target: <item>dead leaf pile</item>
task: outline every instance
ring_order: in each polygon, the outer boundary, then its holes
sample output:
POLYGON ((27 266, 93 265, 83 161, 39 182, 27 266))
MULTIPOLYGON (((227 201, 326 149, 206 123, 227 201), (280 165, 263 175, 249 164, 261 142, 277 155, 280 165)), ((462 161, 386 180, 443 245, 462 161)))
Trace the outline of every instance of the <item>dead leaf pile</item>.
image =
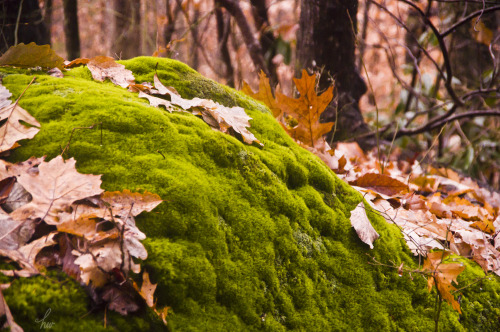
MULTIPOLYGON (((42 158, 31 158, 23 162, 13 164, 0 159, 0 255, 17 266, 13 269, 0 272, 11 277, 29 277, 45 273, 47 268, 58 268, 82 283, 89 286, 98 296, 98 300, 107 303, 108 308, 124 315, 138 310, 144 303, 150 306, 165 322, 166 308, 158 309, 152 300, 154 289, 149 291, 147 298, 133 287, 131 273, 142 273, 139 261, 147 259, 147 252, 141 241, 147 237, 137 228, 134 217, 145 211, 151 211, 163 201, 159 196, 150 192, 139 193, 126 190, 119 192, 104 192, 101 188, 101 175, 81 174, 75 168, 76 162, 73 158, 66 160, 59 156, 47 162, 42 158)), ((18 106, 19 98, 15 103, 4 107, 0 111, 5 122, 0 131, 2 139, 1 152, 14 148, 17 140, 32 137, 38 132, 38 128, 19 129, 19 120, 39 125, 34 118, 18 106)), ((18 331, 22 331, 13 320, 0 292, 0 315, 6 315, 9 326, 18 331)), ((145 271, 146 275, 143 287, 150 281, 145 271)))

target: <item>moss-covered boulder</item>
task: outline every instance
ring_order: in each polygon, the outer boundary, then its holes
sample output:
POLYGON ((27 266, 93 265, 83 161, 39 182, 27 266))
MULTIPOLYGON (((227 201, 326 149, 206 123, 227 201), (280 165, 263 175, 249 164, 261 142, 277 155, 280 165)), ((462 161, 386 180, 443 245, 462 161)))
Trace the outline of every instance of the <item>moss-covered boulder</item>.
MULTIPOLYGON (((234 137, 213 130, 202 120, 188 113, 169 113, 163 109, 151 107, 146 100, 108 82, 94 82, 87 68, 82 67, 68 71, 63 79, 32 72, 2 69, 3 83, 16 99, 36 73, 38 78, 21 99, 20 105, 31 113, 42 125, 40 133, 33 140, 27 141, 9 157, 13 162, 44 155, 50 159, 58 155, 75 127, 85 127, 102 122, 102 143, 100 130, 77 130, 73 136, 68 155, 76 158, 78 171, 85 173, 102 174, 103 186, 106 190, 143 189, 159 194, 165 201, 151 213, 145 213, 137 218, 138 227, 148 236, 144 242, 150 256, 142 264, 157 285, 158 306, 170 305, 167 328, 148 310, 124 317, 106 310, 92 309, 90 298, 82 287, 61 273, 51 272, 46 276, 15 280, 4 293, 16 320, 26 331, 40 330, 40 320, 51 310, 45 321, 54 323, 51 330, 78 331, 116 330, 229 331, 269 330, 327 331, 378 330, 430 331, 434 329, 435 293, 429 293, 424 278, 418 275, 400 277, 395 269, 369 263, 372 257, 385 264, 416 266, 413 256, 408 250, 398 229, 369 210, 369 216, 380 236, 373 250, 359 240, 349 221, 350 212, 363 198, 339 179, 316 157, 293 142, 269 113, 265 106, 238 92, 207 79, 181 63, 172 60, 143 57, 121 62, 134 73, 137 82, 152 81, 156 62, 161 81, 176 88, 184 98, 202 97, 212 99, 226 106, 242 106, 252 118, 251 130, 265 147, 249 146, 234 137)), ((464 290, 461 316, 444 303, 440 321, 441 330, 458 331, 470 329, 489 331, 500 328, 500 289, 498 280, 485 279, 464 290)), ((466 261, 469 267, 461 280, 461 287, 485 275, 476 265, 466 261)))

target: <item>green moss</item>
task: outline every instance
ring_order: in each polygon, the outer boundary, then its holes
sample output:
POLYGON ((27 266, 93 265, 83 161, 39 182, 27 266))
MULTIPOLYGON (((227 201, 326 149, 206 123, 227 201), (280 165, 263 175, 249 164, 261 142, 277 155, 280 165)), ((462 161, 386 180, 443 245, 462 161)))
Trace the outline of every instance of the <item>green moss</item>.
MULTIPOLYGON (((359 240, 349 221, 350 212, 361 200, 361 196, 335 176, 318 158, 294 143, 281 128, 263 105, 231 89, 204 78, 185 65, 172 60, 143 57, 121 62, 134 73, 138 82, 152 81, 156 62, 162 83, 175 87, 184 98, 200 97, 213 99, 227 106, 240 105, 252 117, 250 129, 263 144, 263 148, 244 144, 236 138, 213 130, 199 118, 187 113, 169 113, 162 109, 150 107, 146 100, 108 82, 93 82, 87 68, 74 68, 62 79, 41 75, 19 103, 41 122, 43 128, 34 139, 27 141, 9 157, 13 161, 44 155, 49 159, 58 155, 75 127, 85 127, 102 122, 102 143, 100 129, 75 131, 68 156, 76 158, 78 171, 102 175, 103 187, 108 190, 145 189, 158 194, 166 201, 152 212, 137 217, 137 225, 149 237, 144 241, 150 257, 143 264, 158 285, 158 304, 171 306, 168 318, 170 329, 184 331, 260 330, 281 331, 286 329, 303 331, 388 330, 427 331, 433 329, 433 293, 428 293, 425 280, 420 276, 398 276, 394 269, 368 264, 371 255, 381 262, 416 266, 397 229, 368 208, 368 214, 381 237, 373 250, 359 240)), ((60 303, 51 310, 59 325, 73 331, 81 327, 102 329, 103 310, 83 317, 91 308, 83 290, 76 285, 62 292, 42 277, 16 280, 6 295, 15 317, 21 317, 28 329, 34 317, 41 317, 48 303, 60 303), (48 295, 39 299, 29 294, 36 287, 48 295), (79 309, 73 314, 68 313, 71 301, 79 309), (59 296, 65 296, 71 300, 58 301, 59 296)), ((441 322, 442 331, 456 331, 478 325, 484 330, 494 327, 498 305, 498 280, 486 281, 488 297, 479 296, 479 290, 464 294, 464 313, 461 317, 444 304, 441 322)), ((30 72, 4 72, 3 83, 16 99, 31 79, 30 72)), ((120 322, 127 322, 126 329, 154 329, 155 323, 146 312, 136 316, 115 318, 114 328, 121 329, 120 322)))

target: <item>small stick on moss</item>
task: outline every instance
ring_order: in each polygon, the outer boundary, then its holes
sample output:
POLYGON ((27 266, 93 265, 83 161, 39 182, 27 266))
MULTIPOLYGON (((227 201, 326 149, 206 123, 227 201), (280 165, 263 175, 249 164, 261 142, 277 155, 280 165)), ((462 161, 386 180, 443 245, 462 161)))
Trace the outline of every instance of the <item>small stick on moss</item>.
POLYGON ((77 127, 73 128, 71 132, 70 137, 67 144, 66 145, 61 151, 60 155, 63 156, 64 156, 64 154, 68 152, 70 147, 71 141, 76 130, 82 130, 80 129, 90 130, 94 129, 97 125, 100 125, 101 129, 101 144, 100 144, 102 147, 103 137, 102 122, 94 124, 88 127, 77 127))
POLYGON ((164 158, 162 159, 166 159, 165 155, 159 150, 155 151, 157 152, 164 158))

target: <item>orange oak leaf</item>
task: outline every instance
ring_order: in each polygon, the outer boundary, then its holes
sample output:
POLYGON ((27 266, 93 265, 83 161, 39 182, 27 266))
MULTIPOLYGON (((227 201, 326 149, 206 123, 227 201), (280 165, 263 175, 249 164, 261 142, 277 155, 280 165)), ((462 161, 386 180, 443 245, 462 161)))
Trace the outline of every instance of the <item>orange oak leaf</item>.
POLYGON ((452 282, 457 283, 457 278, 460 273, 464 271, 465 266, 459 263, 446 263, 442 261, 450 254, 448 252, 436 251, 428 254, 424 262, 423 267, 423 271, 428 271, 433 275, 428 280, 428 288, 430 292, 435 284, 439 293, 446 301, 452 305, 453 309, 461 313, 460 304, 456 301, 452 292, 457 289, 452 284, 452 282))
POLYGON ((315 75, 308 75, 306 70, 303 70, 301 79, 294 78, 295 84, 300 95, 298 99, 288 97, 279 92, 276 92, 277 102, 286 115, 293 118, 297 121, 297 125, 291 127, 285 124, 285 128, 293 138, 309 146, 314 147, 317 141, 319 140, 332 129, 334 122, 324 123, 320 123, 320 117, 333 98, 333 85, 320 95, 316 95, 316 79, 315 75))
POLYGON ((259 74, 259 88, 257 93, 254 93, 250 87, 246 82, 243 82, 243 86, 241 91, 247 95, 257 100, 263 102, 267 106, 268 106, 272 113, 275 118, 280 118, 282 114, 281 108, 273 95, 271 87, 269 81, 269 79, 262 70, 259 74))
POLYGON ((104 80, 109 78, 113 83, 122 87, 125 88, 132 84, 135 84, 135 78, 130 70, 125 69, 125 66, 116 62, 113 58, 105 56, 97 56, 89 60, 87 66, 91 73, 94 80, 103 82, 104 80))

